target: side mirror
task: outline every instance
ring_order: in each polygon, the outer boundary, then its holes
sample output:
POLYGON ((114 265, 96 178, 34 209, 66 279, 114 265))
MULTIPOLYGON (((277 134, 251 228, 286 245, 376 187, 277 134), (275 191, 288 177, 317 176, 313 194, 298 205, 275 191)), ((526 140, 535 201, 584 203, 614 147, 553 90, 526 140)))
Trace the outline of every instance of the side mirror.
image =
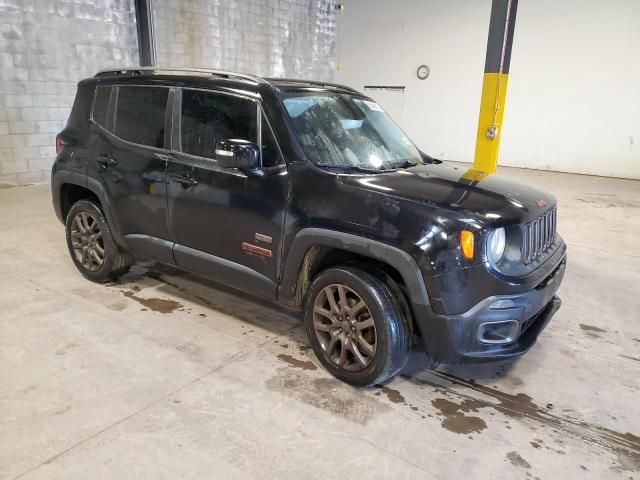
POLYGON ((223 167, 254 170, 260 167, 260 151, 257 144, 245 140, 235 139, 227 139, 216 142, 215 151, 215 157, 219 165, 223 167))

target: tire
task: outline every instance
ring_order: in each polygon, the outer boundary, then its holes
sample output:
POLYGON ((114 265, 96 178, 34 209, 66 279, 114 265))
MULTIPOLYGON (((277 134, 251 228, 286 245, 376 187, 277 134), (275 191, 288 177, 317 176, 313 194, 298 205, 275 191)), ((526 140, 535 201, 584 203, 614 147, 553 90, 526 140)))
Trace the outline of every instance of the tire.
POLYGON ((89 280, 100 283, 114 280, 127 272, 134 260, 131 254, 120 249, 115 243, 108 223, 100 206, 91 200, 78 200, 70 209, 66 218, 65 225, 67 245, 73 262, 82 275, 89 280), (82 257, 83 253, 84 250, 86 257, 82 257))
POLYGON ((388 286, 383 281, 372 274, 351 266, 326 269, 314 279, 308 290, 305 302, 304 318, 306 331, 311 345, 318 359, 332 375, 349 384, 360 387, 378 385, 391 378, 406 365, 411 342, 410 329, 399 302, 388 286), (333 296, 334 304, 329 298, 333 296), (348 305, 343 309, 342 304, 348 305))

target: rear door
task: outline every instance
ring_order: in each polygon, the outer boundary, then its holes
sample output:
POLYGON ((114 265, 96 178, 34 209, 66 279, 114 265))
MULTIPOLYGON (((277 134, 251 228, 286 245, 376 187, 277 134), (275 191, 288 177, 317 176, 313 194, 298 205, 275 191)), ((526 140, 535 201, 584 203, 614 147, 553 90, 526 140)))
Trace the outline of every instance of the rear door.
POLYGON ((175 242, 174 257, 178 265, 222 281, 243 290, 273 298, 278 280, 280 247, 288 188, 287 170, 272 132, 257 101, 249 97, 220 92, 184 88, 176 101, 174 121, 179 125, 174 136, 174 151, 167 167, 167 195, 171 233, 175 242), (263 163, 260 169, 250 172, 219 166, 214 158, 216 141, 227 139, 244 139, 261 145, 263 163))
POLYGON ((165 172, 168 152, 165 148, 165 134, 169 129, 167 106, 173 95, 168 87, 136 85, 97 87, 93 117, 96 133, 92 148, 92 160, 90 164, 89 178, 97 179, 102 185, 110 202, 110 209, 116 222, 118 231, 125 236, 127 247, 135 252, 151 256, 166 262, 173 262, 167 217, 165 172), (101 89, 108 89, 109 104, 105 112, 101 105, 108 92, 101 89))

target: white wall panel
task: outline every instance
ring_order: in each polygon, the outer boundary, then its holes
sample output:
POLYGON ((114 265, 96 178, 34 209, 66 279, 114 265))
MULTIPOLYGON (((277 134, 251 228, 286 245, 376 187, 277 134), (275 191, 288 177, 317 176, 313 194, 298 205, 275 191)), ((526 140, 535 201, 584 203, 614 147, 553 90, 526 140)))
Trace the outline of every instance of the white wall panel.
MULTIPOLYGON (((565 0, 561 2, 550 0, 521 1, 518 8, 499 163, 503 165, 640 179, 640 3, 636 0, 565 0)), ((345 0, 341 46, 342 67, 335 79, 360 89, 367 85, 406 85, 401 124, 418 145, 434 155, 461 161, 473 162, 491 0, 401 0, 394 2, 382 0, 345 0), (415 70, 422 62, 431 66, 431 77, 423 81, 416 79, 415 70)))
POLYGON ((500 163, 512 166, 640 179, 640 2, 636 0, 614 0, 603 2, 596 0, 537 0, 533 2, 520 1, 512 56, 500 163))

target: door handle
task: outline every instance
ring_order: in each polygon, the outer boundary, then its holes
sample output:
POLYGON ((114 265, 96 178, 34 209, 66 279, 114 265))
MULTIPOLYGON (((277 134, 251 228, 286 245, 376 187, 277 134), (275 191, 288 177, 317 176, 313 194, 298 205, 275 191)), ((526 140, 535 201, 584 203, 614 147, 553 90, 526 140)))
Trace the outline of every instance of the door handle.
POLYGON ((115 160, 112 156, 108 155, 101 155, 97 156, 97 161, 103 168, 107 168, 118 164, 117 160, 115 160))
POLYGON ((192 177, 182 176, 184 175, 171 174, 170 176, 169 174, 169 179, 173 182, 178 183, 184 186, 185 187, 194 186, 198 184, 198 180, 192 177))

